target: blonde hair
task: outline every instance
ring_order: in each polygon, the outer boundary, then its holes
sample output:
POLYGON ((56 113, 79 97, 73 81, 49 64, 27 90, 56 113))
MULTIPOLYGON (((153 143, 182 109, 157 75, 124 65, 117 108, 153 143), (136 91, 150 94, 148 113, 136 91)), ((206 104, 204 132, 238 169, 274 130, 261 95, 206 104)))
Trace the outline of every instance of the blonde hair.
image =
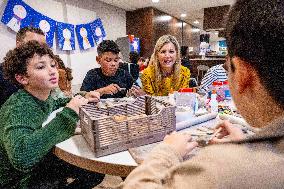
POLYGON ((158 58, 158 54, 161 49, 164 45, 168 43, 172 43, 175 47, 176 53, 176 61, 173 66, 173 77, 172 88, 176 91, 179 83, 180 71, 181 67, 180 54, 180 50, 179 52, 180 47, 178 42, 176 38, 174 36, 170 35, 162 35, 157 41, 154 50, 153 55, 152 53, 151 58, 149 64, 150 65, 154 67, 155 75, 155 81, 159 84, 161 84, 162 80, 163 77, 162 72, 158 58))

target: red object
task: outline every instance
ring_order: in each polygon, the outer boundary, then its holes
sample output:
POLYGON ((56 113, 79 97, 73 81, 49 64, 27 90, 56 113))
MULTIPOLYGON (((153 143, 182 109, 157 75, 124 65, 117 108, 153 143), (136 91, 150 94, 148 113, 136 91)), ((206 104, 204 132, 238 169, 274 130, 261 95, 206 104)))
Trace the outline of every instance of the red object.
POLYGON ((183 88, 179 89, 178 93, 179 92, 193 92, 193 88, 183 88))
POLYGON ((128 36, 130 43, 133 43, 135 37, 133 36, 135 35, 128 34, 128 36))
POLYGON ((147 67, 143 64, 139 67, 140 71, 142 71, 147 67))
POLYGON ((212 85, 215 86, 221 86, 222 84, 222 82, 220 81, 214 81, 212 85))
POLYGON ((223 85, 228 85, 228 80, 225 80, 223 83, 223 85))

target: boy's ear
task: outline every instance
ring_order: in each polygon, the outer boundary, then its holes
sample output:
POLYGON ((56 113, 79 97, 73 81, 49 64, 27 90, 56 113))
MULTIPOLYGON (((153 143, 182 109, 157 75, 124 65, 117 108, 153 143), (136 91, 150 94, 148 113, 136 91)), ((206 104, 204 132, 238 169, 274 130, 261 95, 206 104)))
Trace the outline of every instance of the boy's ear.
POLYGON ((22 85, 24 86, 28 84, 28 78, 25 76, 21 74, 15 74, 15 78, 17 81, 18 82, 22 85))
POLYGON ((255 71, 252 67, 251 65, 237 57, 235 57, 234 60, 235 72, 235 76, 237 84, 236 88, 237 87, 240 93, 243 93, 246 89, 251 88, 255 85, 255 80, 256 82, 257 75, 255 71))
POLYGON ((101 56, 96 56, 96 61, 99 65, 100 63, 101 56))

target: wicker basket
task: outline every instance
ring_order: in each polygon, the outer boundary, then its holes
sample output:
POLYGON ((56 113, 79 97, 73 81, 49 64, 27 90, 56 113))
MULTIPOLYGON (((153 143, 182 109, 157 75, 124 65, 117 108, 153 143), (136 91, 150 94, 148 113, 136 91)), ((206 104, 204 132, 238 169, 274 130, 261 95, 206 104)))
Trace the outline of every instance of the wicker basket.
POLYGON ((87 142, 95 152, 95 156, 99 157, 126 150, 130 148, 161 141, 165 135, 175 130, 176 125, 175 116, 175 107, 168 103, 149 96, 143 96, 137 98, 134 102, 115 105, 110 107, 102 108, 97 107, 96 104, 89 104, 80 108, 80 124, 82 129, 82 133, 87 142))

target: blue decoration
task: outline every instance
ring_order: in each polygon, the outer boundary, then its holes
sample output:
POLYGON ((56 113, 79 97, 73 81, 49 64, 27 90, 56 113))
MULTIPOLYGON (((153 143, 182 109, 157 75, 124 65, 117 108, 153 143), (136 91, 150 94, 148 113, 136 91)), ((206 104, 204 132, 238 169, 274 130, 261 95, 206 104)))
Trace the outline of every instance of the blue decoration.
POLYGON ((75 50, 75 48, 74 25, 65 23, 58 22, 57 25, 57 33, 59 45, 59 48, 62 50, 75 50))
POLYGON ((132 42, 131 41, 129 42, 130 52, 134 52, 135 51, 139 53, 140 55, 140 39, 138 38, 134 38, 132 42))
POLYGON ((80 49, 86 50, 92 47, 94 47, 94 42, 92 37, 92 33, 91 26, 88 24, 83 24, 79 25, 76 25, 76 28, 75 28, 78 41, 80 49))
POLYGON ((33 15, 35 11, 30 7, 26 4, 20 0, 9 0, 3 14, 1 21, 10 28, 14 31, 17 32, 22 28, 25 27, 30 26, 32 19, 32 15, 33 15))
MULTIPOLYGON (((25 27, 31 26, 42 29, 45 34, 47 44, 51 47, 53 47, 53 43, 55 32, 56 30, 58 36, 59 48, 62 50, 75 50, 75 38, 74 25, 65 23, 58 22, 36 11, 24 2, 21 0, 8 0, 7 4, 4 11, 1 21, 3 23, 9 27, 16 32, 25 27)), ((81 49, 87 49, 95 46, 94 41, 98 44, 106 38, 106 33, 103 26, 102 22, 100 18, 98 18, 91 23, 78 25, 76 27, 76 31, 79 45, 81 49)), ((140 52, 140 45, 139 50, 140 52)))
POLYGON ((90 23, 90 25, 93 35, 94 41, 95 39, 96 44, 98 44, 104 40, 106 36, 106 35, 102 22, 100 18, 99 18, 94 21, 95 22, 90 23))
POLYGON ((45 34, 47 44, 51 47, 53 46, 54 32, 55 34, 56 25, 56 21, 46 16, 41 14, 41 13, 36 12, 36 14, 34 14, 33 21, 33 26, 37 28, 40 28, 45 34))

